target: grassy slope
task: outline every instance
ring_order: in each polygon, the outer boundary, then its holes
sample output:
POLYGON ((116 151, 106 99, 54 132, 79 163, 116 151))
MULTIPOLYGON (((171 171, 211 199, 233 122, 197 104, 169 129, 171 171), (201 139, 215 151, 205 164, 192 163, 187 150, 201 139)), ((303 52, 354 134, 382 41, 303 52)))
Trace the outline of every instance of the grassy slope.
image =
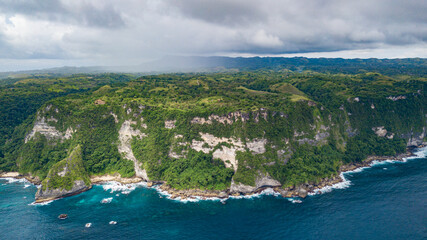
MULTIPOLYGON (((135 138, 132 145, 136 158, 142 162, 151 179, 166 180, 177 188, 196 188, 223 189, 228 187, 232 176, 238 182, 253 185, 258 172, 268 173, 286 186, 307 182, 314 182, 324 177, 334 175, 343 161, 359 161, 368 154, 396 153, 404 150, 403 140, 398 139, 400 135, 409 131, 419 132, 425 124, 424 114, 426 106, 425 80, 413 78, 397 79, 373 73, 356 75, 292 74, 285 72, 261 72, 228 74, 187 74, 147 76, 120 86, 105 86, 94 91, 72 94, 49 101, 58 111, 45 112, 46 118, 55 117, 59 122, 48 122, 62 132, 71 127, 77 131, 71 140, 53 143, 39 135, 27 144, 17 143, 9 149, 3 161, 10 164, 16 161, 9 156, 17 156, 18 169, 22 172, 32 172, 44 178, 48 170, 63 158, 67 148, 81 143, 83 165, 89 174, 101 174, 118 172, 124 176, 134 175, 132 163, 118 154, 118 131, 125 120, 130 119, 136 122, 135 127, 149 136, 140 140, 135 138), (265 154, 254 155, 248 152, 238 152, 239 169, 235 174, 221 162, 213 159, 211 154, 198 153, 185 146, 178 146, 174 135, 181 134, 185 143, 200 138, 199 132, 210 133, 217 137, 234 137, 247 141, 258 138, 268 138, 265 154), (236 111, 247 113, 251 119, 245 123, 238 121, 230 126, 217 123, 210 125, 189 124, 192 118, 197 116, 206 118, 212 114, 223 115, 236 111), (330 128, 330 136, 325 143, 315 146, 299 144, 298 139, 313 138, 322 125, 330 128), (394 141, 376 137, 370 129, 374 126, 383 126, 397 135, 394 141), (185 157, 174 160, 168 157, 171 145, 189 154, 185 157), (175 129, 164 129, 164 120, 177 120, 175 129), (293 156, 287 163, 277 155, 279 149, 293 156), (393 102, 385 97, 403 95, 408 99, 393 102), (257 123, 254 116, 260 113, 263 108, 267 113, 267 121, 262 116, 257 123), (347 131, 350 127, 359 134, 357 138, 348 138, 347 131), (361 151, 357 146, 367 142, 371 143, 361 151), (106 105, 94 105, 97 99, 103 100, 106 105), (115 123, 111 112, 118 116, 119 123, 115 123), (294 137, 295 132, 307 134, 302 137, 294 137), (357 96, 361 101, 355 102, 357 96), (373 110, 371 104, 377 106, 373 110), (141 125, 146 124, 147 130, 141 125)), ((24 137, 31 124, 27 123, 17 135, 24 137)))

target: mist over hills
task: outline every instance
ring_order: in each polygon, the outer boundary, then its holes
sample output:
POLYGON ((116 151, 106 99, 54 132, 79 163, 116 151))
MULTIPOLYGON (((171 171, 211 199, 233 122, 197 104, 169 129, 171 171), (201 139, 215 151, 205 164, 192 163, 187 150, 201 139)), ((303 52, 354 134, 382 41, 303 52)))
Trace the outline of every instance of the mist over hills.
POLYGON ((4 72, 0 73, 0 79, 14 79, 36 75, 50 74, 67 75, 83 73, 86 74, 91 74, 111 72, 116 73, 129 73, 150 74, 180 72, 209 72, 242 71, 264 69, 278 70, 285 69, 298 72, 307 71, 307 70, 325 73, 335 73, 354 74, 366 72, 378 72, 382 74, 394 75, 405 74, 417 76, 425 76, 427 73, 427 59, 421 58, 389 59, 378 59, 374 58, 366 59, 321 58, 315 58, 295 57, 291 58, 277 57, 253 57, 247 58, 239 57, 235 58, 231 57, 203 57, 191 56, 187 57, 179 56, 166 56, 161 59, 137 65, 127 66, 86 66, 82 67, 68 66, 43 69, 12 72, 4 72))

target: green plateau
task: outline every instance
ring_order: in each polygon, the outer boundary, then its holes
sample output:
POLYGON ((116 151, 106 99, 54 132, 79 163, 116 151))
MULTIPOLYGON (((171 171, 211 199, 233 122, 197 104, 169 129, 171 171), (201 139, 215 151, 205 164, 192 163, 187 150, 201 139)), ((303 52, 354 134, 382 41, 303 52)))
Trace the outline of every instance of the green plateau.
POLYGON ((78 74, 66 76, 48 75, 28 76, 0 85, 0 171, 7 172, 13 171, 41 180, 44 189, 72 189, 75 182, 79 180, 90 186, 90 176, 119 175, 124 178, 137 177, 149 182, 163 182, 175 189, 190 189, 244 192, 262 186, 296 187, 305 184, 314 184, 337 175, 342 165, 361 162, 369 156, 392 156, 406 152, 407 147, 417 147, 425 142, 427 121, 427 79, 419 74, 383 74, 376 72, 344 73, 329 73, 310 71, 294 71, 282 68, 229 72, 156 74, 152 75, 112 74, 78 74))

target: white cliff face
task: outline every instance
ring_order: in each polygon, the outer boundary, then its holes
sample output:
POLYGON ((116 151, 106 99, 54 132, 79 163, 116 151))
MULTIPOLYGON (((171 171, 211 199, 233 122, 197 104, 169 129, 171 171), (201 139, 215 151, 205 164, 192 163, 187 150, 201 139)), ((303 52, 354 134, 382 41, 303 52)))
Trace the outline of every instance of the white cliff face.
POLYGON ((372 129, 378 137, 385 137, 387 133, 387 130, 383 127, 385 126, 379 126, 381 127, 376 127, 372 128, 372 129))
MULTIPOLYGON (((169 157, 178 159, 179 158, 185 158, 188 151, 186 150, 184 150, 180 153, 175 152, 174 149, 174 145, 173 143, 170 147, 170 149, 168 155, 169 157)), ((179 142, 174 144, 181 146, 185 146, 189 145, 188 143, 184 142, 179 142)), ((177 135, 176 134, 175 139, 179 139, 179 136, 183 136, 181 135, 177 135)))
POLYGON ((281 186, 281 183, 278 181, 270 177, 268 174, 264 175, 265 174, 260 173, 255 182, 256 188, 271 187, 277 187, 281 186))
POLYGON ((130 120, 126 120, 122 125, 119 131, 119 137, 120 143, 118 147, 118 150, 124 157, 125 158, 134 162, 134 167, 136 175, 136 176, 141 178, 146 181, 150 180, 149 179, 147 175, 147 173, 145 169, 141 169, 141 165, 142 165, 135 157, 131 148, 131 141, 134 136, 141 138, 147 136, 147 135, 143 133, 139 130, 138 129, 134 130, 131 124, 136 124, 136 122, 130 120))
POLYGON ((66 164, 63 169, 63 170, 57 173, 58 176, 63 177, 69 172, 68 167, 68 163, 66 163, 66 164))
POLYGON ((254 186, 245 185, 239 182, 237 185, 234 181, 235 180, 232 180, 230 188, 230 193, 251 193, 255 191, 256 189, 256 187, 254 186))
POLYGON ((413 134, 408 141, 407 146, 418 146, 424 143, 423 142, 423 141, 426 136, 426 128, 424 127, 422 132, 418 136, 417 134, 413 134))
POLYGON ((265 152, 265 145, 268 141, 265 139, 255 139, 252 141, 247 141, 245 145, 240 139, 222 137, 222 138, 215 137, 214 135, 207 133, 200 133, 202 141, 193 140, 190 146, 192 149, 206 153, 213 151, 217 144, 226 143, 232 146, 222 146, 213 152, 213 158, 219 159, 223 161, 226 167, 235 169, 233 171, 237 171, 238 166, 238 162, 236 159, 236 152, 239 151, 243 152, 249 150, 254 154, 261 154, 265 152))
POLYGON ((279 181, 275 180, 268 175, 269 174, 264 174, 259 172, 259 174, 255 181, 255 186, 246 185, 241 183, 237 183, 233 180, 232 180, 230 188, 230 192, 233 193, 244 193, 242 194, 248 193, 252 193, 259 189, 270 187, 272 188, 281 186, 281 183, 279 181))
POLYGON ((110 116, 111 114, 114 118, 115 123, 118 123, 119 122, 118 117, 117 115, 112 112, 110 112, 110 116))
POLYGON ((256 154, 260 154, 265 153, 266 149, 265 150, 265 146, 267 142, 267 140, 265 139, 255 139, 251 142, 247 142, 246 145, 249 150, 256 154))
POLYGON ((168 120, 166 121, 165 122, 165 128, 170 129, 172 129, 176 127, 175 125, 176 121, 177 120, 168 120))
POLYGON ((236 159, 236 151, 237 149, 233 147, 230 148, 223 145, 221 149, 214 150, 216 151, 213 154, 213 158, 221 159, 224 163, 227 168, 233 168, 235 172, 237 171, 238 163, 236 159))
POLYGON ((191 120, 192 125, 193 124, 211 124, 215 121, 225 125, 225 124, 229 124, 230 125, 239 120, 243 122, 245 122, 249 120, 249 113, 233 112, 226 115, 221 116, 212 114, 206 119, 203 117, 196 117, 191 120))
MULTIPOLYGON (((38 116, 36 121, 34 124, 33 128, 29 134, 25 137, 25 143, 26 143, 35 136, 36 133, 39 133, 45 136, 48 140, 55 139, 70 139, 75 131, 70 127, 69 127, 64 134, 59 131, 53 126, 48 125, 48 124, 45 117, 42 117, 38 116)), ((54 118, 50 118, 49 120, 53 121, 54 118)))

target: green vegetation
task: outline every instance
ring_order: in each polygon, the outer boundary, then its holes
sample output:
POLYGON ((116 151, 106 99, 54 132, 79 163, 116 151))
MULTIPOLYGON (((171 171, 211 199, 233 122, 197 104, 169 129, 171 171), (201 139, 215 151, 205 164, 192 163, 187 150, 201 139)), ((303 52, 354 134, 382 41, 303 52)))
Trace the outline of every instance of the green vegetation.
POLYGON ((62 160, 55 164, 51 167, 48 175, 43 181, 43 190, 46 190, 46 188, 53 189, 62 189, 71 190, 73 186, 75 181, 80 180, 84 181, 87 186, 91 185, 90 184, 90 180, 88 175, 83 165, 82 155, 82 151, 80 145, 77 145, 71 152, 68 157, 62 160))
POLYGON ((77 75, 66 78, 23 79, 11 85, 3 86, 0 95, 0 117, 5 120, 0 127, 0 170, 36 175, 55 186, 69 186, 69 180, 55 180, 55 175, 64 165, 69 150, 78 146, 79 171, 84 168, 88 175, 95 175, 119 173, 123 177, 135 176, 132 162, 119 152, 118 147, 128 144, 134 156, 142 165, 151 180, 166 181, 173 187, 179 189, 197 188, 222 190, 230 187, 231 181, 253 186, 260 175, 268 175, 282 183, 284 187, 306 183, 315 183, 321 179, 335 175, 342 164, 361 161, 370 155, 394 155, 405 151, 407 141, 414 136, 420 136, 426 126, 427 100, 426 78, 417 75, 389 76, 368 72, 353 74, 334 74, 292 71, 280 69, 231 73, 169 74, 133 78, 127 75, 77 75), (40 131, 29 137, 35 123, 56 133, 55 137, 40 131), (134 138, 129 142, 122 142, 125 134, 130 134, 134 138), (380 128, 386 130, 379 138, 375 132, 380 128), (122 129, 124 122, 131 122, 130 129, 122 129), (232 163, 238 167, 235 172, 232 163))

